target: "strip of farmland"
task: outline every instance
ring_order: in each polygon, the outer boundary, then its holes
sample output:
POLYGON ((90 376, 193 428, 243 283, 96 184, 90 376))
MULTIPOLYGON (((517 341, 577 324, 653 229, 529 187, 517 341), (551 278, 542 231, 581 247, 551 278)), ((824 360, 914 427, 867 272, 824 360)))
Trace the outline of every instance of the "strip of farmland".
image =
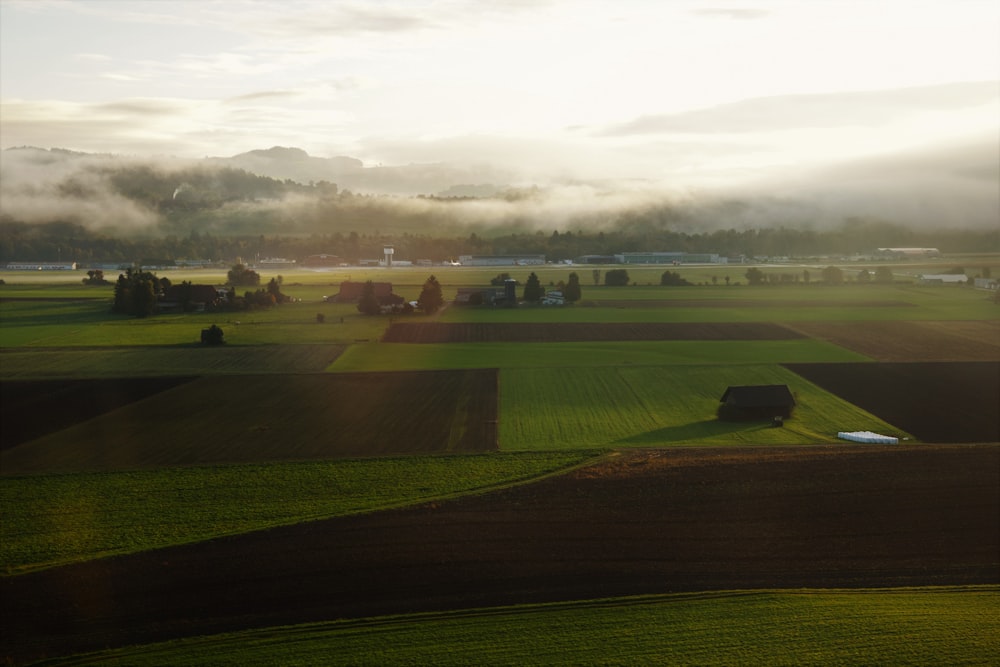
POLYGON ((382 342, 401 343, 456 343, 489 342, 534 343, 638 341, 688 340, 713 341, 742 340, 788 340, 801 339, 808 336, 781 325, 763 322, 739 323, 478 323, 417 322, 393 324, 383 337, 382 342))
POLYGON ((996 492, 997 446, 844 446, 830 447, 639 450, 529 485, 412 508, 325 520, 0 579, 0 636, 7 660, 23 662, 88 650, 233 630, 345 618, 660 593, 765 588, 834 588, 990 584, 998 582, 1000 499, 996 492))
MULTIPOLYGON (((199 464, 328 459, 345 457, 496 451, 497 390, 496 370, 479 370, 346 374, 318 374, 203 377, 0 453, 2 474, 16 474, 71 470, 115 470, 199 464)), ((38 413, 58 409, 58 401, 52 402, 38 413)))
POLYGON ((926 363, 857 363, 785 364, 787 368, 836 395, 899 427, 925 442, 941 443, 1000 442, 1000 362, 930 362, 926 363))
POLYGON ((344 351, 344 345, 320 344, 315 345, 183 346, 61 347, 19 347, 0 350, 0 375, 5 380, 15 380, 69 378, 111 378, 161 376, 198 376, 224 374, 305 373, 322 371, 344 351))
POLYGON ((827 341, 880 361, 901 362, 936 361, 1000 361, 1000 320, 971 321, 879 321, 857 322, 795 322, 786 326, 810 337, 827 341))

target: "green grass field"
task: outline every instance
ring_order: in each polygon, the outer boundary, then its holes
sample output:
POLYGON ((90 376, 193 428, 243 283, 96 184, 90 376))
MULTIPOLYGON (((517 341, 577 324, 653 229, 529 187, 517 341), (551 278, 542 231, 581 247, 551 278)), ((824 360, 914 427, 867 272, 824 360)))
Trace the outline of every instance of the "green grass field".
MULTIPOLYGON (((266 310, 223 313, 166 314, 140 320, 110 313, 110 288, 90 288, 59 283, 36 285, 0 285, 0 347, 41 346, 45 347, 144 346, 196 344, 202 329, 216 323, 224 329, 230 345, 348 343, 360 340, 377 340, 389 324, 389 318, 361 316, 352 304, 325 304, 322 297, 337 292, 329 274, 303 274, 294 277, 326 281, 285 283, 284 292, 301 301, 266 310), (41 298, 68 299, 64 301, 37 301, 41 298), (317 315, 322 314, 326 322, 317 324, 317 315)), ((683 288, 638 285, 617 288, 584 286, 583 302, 605 300, 635 302, 637 307, 588 307, 496 309, 449 308, 440 316, 443 322, 738 322, 1000 319, 1000 312, 983 291, 955 287, 859 286, 828 287, 817 285, 768 286, 710 286, 683 288), (733 307, 644 306, 641 301, 734 301, 733 307), (874 301, 907 304, 890 307, 864 305, 874 301), (801 301, 816 300, 817 306, 803 307, 801 301), (760 305, 746 305, 746 300, 759 301, 760 305)), ((408 299, 417 299, 425 271, 420 269, 397 269, 389 275, 363 273, 359 279, 398 278, 396 292, 408 299)), ((489 276, 481 272, 455 268, 452 274, 441 273, 455 282, 443 282, 446 300, 453 299, 456 286, 488 284, 489 276)))
POLYGON ((992 665, 1000 653, 1000 587, 987 587, 864 590, 736 591, 623 598, 321 623, 194 638, 96 653, 46 662, 53 665, 239 665, 245 664, 416 665, 624 665, 647 664, 696 665, 992 665))
POLYGON ((139 471, 0 477, 0 506, 4 515, 0 526, 0 572, 7 575, 67 563, 129 553, 307 521, 408 505, 523 483, 593 458, 597 454, 580 450, 544 453, 414 457, 219 466, 198 466, 139 471))
POLYGON ((423 370, 439 368, 562 368, 636 365, 681 366, 703 364, 789 363, 796 362, 850 362, 867 361, 866 357, 822 341, 807 339, 774 341, 643 341, 568 343, 471 343, 415 344, 371 343, 351 345, 328 369, 335 372, 406 370, 423 370))
MULTIPOLYGON (((578 272, 585 301, 617 305, 503 310, 450 307, 439 316, 444 322, 855 322, 895 320, 998 320, 1000 312, 989 294, 971 289, 911 285, 826 287, 815 285, 659 287, 659 275, 669 268, 696 282, 744 281, 745 267, 629 267, 633 287, 593 287, 589 267, 345 269, 326 273, 284 271, 284 292, 300 300, 271 310, 240 313, 163 315, 141 320, 109 314, 111 288, 84 288, 79 281, 85 274, 5 274, 0 290, 0 379, 185 375, 224 376, 394 370, 500 368, 500 454, 390 457, 325 461, 200 466, 197 449, 203 442, 253 431, 260 398, 234 408, 240 427, 218 418, 218 431, 205 432, 207 417, 191 418, 176 448, 189 465, 117 472, 0 476, 0 575, 11 576, 37 569, 330 517, 402 506, 523 483, 573 467, 616 447, 777 445, 833 442, 838 430, 869 430, 906 437, 905 433, 782 368, 779 363, 867 361, 860 355, 818 340, 408 345, 378 343, 390 318, 361 316, 353 306, 323 303, 343 279, 390 281, 406 299, 415 299, 426 276, 436 274, 449 301, 458 286, 478 286, 506 269, 522 282, 533 269, 547 286, 578 272), (719 398, 729 384, 789 384, 799 403, 785 427, 720 422, 714 417, 719 398), (200 330, 214 323, 223 327, 228 345, 216 351, 198 346, 200 330), (870 300, 907 305, 872 307, 870 300)), ((46 664, 523 664, 992 664, 1000 653, 1000 587, 858 591, 753 591, 646 597, 347 621, 205 637, 53 660, 46 664)), ((225 271, 169 272, 170 280, 221 283, 225 271)), ((946 270, 954 261, 893 267, 899 279, 910 280, 917 272, 946 270)), ((290 434, 337 427, 326 417, 298 426, 282 425, 290 434)), ((100 419, 56 435, 65 444, 81 433, 99 433, 100 419)), ((782 266, 764 272, 802 274, 803 266, 782 266)), ((207 391, 189 399, 215 405, 216 397, 207 391)), ((102 423, 138 413, 135 405, 102 423)), ((809 266, 815 281, 822 267, 809 266)))
POLYGON ((549 450, 563 447, 586 446, 628 447, 633 446, 768 444, 772 445, 835 442, 837 431, 866 430, 909 437, 884 421, 822 390, 778 365, 643 367, 540 369, 504 369, 501 374, 500 442, 505 450, 549 450), (793 416, 779 429, 767 422, 722 422, 715 417, 720 397, 729 385, 787 384, 798 400, 793 416))

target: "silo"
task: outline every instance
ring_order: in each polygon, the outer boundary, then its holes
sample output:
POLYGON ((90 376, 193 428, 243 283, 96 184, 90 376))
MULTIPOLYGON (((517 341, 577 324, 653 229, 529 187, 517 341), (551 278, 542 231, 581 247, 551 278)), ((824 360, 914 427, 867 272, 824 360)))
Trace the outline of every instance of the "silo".
POLYGON ((505 302, 507 306, 517 306, 517 280, 507 278, 504 282, 504 288, 505 302))

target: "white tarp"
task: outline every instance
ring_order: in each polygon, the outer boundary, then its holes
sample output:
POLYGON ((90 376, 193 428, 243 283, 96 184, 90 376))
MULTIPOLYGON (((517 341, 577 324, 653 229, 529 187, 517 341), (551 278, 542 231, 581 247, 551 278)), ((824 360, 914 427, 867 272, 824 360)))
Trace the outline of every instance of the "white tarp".
POLYGON ((895 437, 882 435, 869 431, 856 431, 852 432, 838 432, 838 438, 854 442, 884 444, 897 444, 899 440, 895 437))

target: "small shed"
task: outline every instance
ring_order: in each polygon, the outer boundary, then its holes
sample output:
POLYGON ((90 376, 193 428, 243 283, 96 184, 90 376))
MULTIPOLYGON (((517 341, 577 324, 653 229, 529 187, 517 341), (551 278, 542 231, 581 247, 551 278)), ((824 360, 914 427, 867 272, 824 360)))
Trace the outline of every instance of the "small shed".
POLYGON ((720 399, 718 414, 719 419, 739 421, 744 420, 771 419, 776 417, 789 418, 796 404, 794 397, 787 385, 744 385, 742 386, 729 386, 720 399))

